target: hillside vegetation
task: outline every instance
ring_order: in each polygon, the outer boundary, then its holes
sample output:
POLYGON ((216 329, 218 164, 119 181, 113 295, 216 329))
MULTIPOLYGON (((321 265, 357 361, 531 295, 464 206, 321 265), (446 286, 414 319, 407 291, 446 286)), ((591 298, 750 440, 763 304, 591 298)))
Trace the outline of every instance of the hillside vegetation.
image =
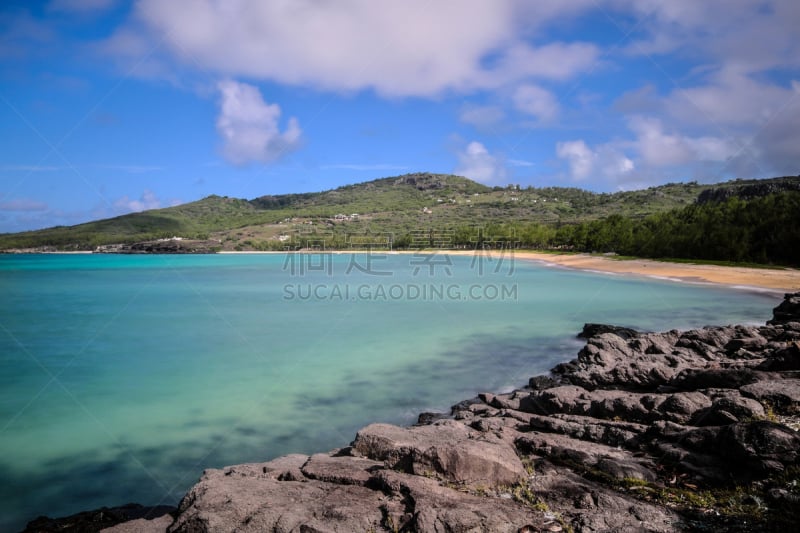
MULTIPOLYGON (((557 227, 540 224, 509 223, 490 226, 485 238, 492 237, 491 246, 570 250, 583 252, 608 253, 659 259, 686 259, 800 266, 800 192, 788 191, 781 193, 775 193, 747 201, 735 196, 723 201, 696 204, 636 219, 615 214, 602 219, 557 227)), ((459 244, 476 240, 473 233, 468 239, 462 239, 459 244)))
POLYGON ((612 193, 595 193, 575 188, 488 187, 459 176, 417 173, 340 187, 324 192, 264 196, 250 200, 212 196, 190 203, 71 226, 0 235, 0 249, 51 248, 66 250, 91 250, 100 245, 137 242, 172 237, 216 240, 222 250, 290 250, 303 248, 424 247, 517 246, 607 252, 654 257, 675 257, 798 264, 794 251, 780 251, 796 242, 800 178, 788 177, 765 180, 739 180, 717 184, 673 183, 642 190, 612 193))

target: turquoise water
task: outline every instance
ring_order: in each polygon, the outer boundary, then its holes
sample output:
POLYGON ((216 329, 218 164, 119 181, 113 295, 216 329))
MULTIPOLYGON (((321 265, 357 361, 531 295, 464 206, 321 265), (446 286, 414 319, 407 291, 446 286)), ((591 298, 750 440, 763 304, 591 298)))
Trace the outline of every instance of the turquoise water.
POLYGON ((779 300, 777 295, 547 268, 506 256, 502 261, 471 257, 392 255, 275 255, 155 256, 53 255, 0 256, 0 501, 0 531, 15 530, 39 514, 57 516, 106 505, 175 503, 207 467, 266 460, 285 453, 321 451, 348 444, 358 428, 372 421, 412 424, 421 410, 441 410, 480 391, 505 389, 526 384, 527 378, 573 357, 582 344, 573 338, 585 322, 604 322, 656 330, 738 322, 763 323, 779 300))

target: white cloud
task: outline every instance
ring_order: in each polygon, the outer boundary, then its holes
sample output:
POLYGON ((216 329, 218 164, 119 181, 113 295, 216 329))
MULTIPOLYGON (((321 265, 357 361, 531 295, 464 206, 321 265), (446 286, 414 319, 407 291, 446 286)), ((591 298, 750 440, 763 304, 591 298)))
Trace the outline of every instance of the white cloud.
POLYGON ((518 87, 514 93, 513 100, 515 107, 520 111, 536 118, 541 122, 550 122, 559 114, 559 105, 556 99, 552 93, 538 86, 529 84, 518 87))
POLYGON ((657 119, 641 117, 634 117, 629 122, 629 127, 633 130, 637 137, 635 145, 641 158, 647 163, 658 166, 677 165, 684 164, 690 161, 693 155, 691 149, 681 136, 664 134, 661 122, 657 119))
POLYGON ((162 40, 164 36, 153 36, 139 27, 131 26, 121 26, 111 36, 95 46, 95 50, 103 61, 114 61, 126 77, 131 76, 151 80, 165 80, 175 86, 181 86, 179 79, 181 70, 170 64, 168 60, 157 52, 163 48, 162 40))
POLYGON ((709 136, 695 137, 666 133, 660 119, 649 117, 634 116, 629 121, 629 127, 636 135, 634 146, 644 163, 655 166, 672 166, 704 161, 723 161, 737 153, 737 146, 731 142, 724 139, 709 136))
MULTIPOLYGON (((639 153, 642 164, 666 169, 676 165, 688 165, 692 167, 691 173, 709 174, 707 162, 717 163, 713 178, 728 175, 763 177, 779 174, 793 174, 797 172, 800 141, 800 93, 797 81, 771 82, 765 77, 746 74, 732 67, 725 66, 706 73, 705 81, 660 95, 650 85, 625 94, 614 104, 614 109, 625 114, 628 127, 636 136, 628 145, 639 153)), ((686 176, 686 168, 680 171, 686 176)))
POLYGON ((695 159, 699 161, 706 161, 719 162, 724 161, 733 156, 739 149, 736 143, 721 138, 709 136, 704 136, 700 137, 686 137, 685 139, 694 153, 695 159))
POLYGON ((281 108, 276 104, 269 104, 264 101, 258 89, 248 84, 227 80, 219 83, 218 87, 221 94, 220 114, 217 119, 217 129, 224 142, 223 153, 226 159, 235 164, 244 164, 252 162, 268 163, 276 160, 297 148, 301 140, 301 131, 298 121, 293 117, 289 119, 285 130, 281 132, 278 124, 281 114, 281 108))
POLYGON ((613 103, 613 110, 626 114, 650 113, 659 112, 663 110, 663 102, 656 89, 652 84, 647 84, 637 89, 625 92, 613 103))
POLYGON ((157 197, 151 190, 145 189, 139 199, 130 199, 127 195, 120 198, 114 202, 115 209, 120 212, 137 212, 146 210, 159 208, 161 204, 160 200, 157 197))
POLYGON ((705 161, 726 162, 716 170, 721 173, 764 177, 775 174, 796 173, 800 142, 800 104, 793 80, 787 78, 787 72, 796 76, 800 63, 800 41, 796 37, 797 22, 800 18, 800 4, 795 0, 709 0, 701 2, 690 0, 612 0, 612 7, 641 19, 640 30, 633 34, 633 43, 627 50, 630 54, 645 55, 657 66, 663 54, 671 54, 690 61, 694 67, 672 81, 679 87, 665 96, 646 88, 626 95, 618 100, 617 110, 627 113, 643 113, 659 117, 663 125, 660 132, 650 128, 653 141, 647 147, 648 131, 636 133, 642 150, 653 163, 667 165, 680 160, 697 167, 705 161), (696 138, 677 133, 666 134, 667 129, 676 132, 691 130, 696 138), (666 143, 659 154, 656 150, 655 137, 666 143))
MULTIPOLYGON (((585 0, 528 2, 523 0, 409 0, 389 3, 366 0, 266 2, 259 0, 137 0, 133 14, 104 44, 106 51, 127 61, 133 75, 177 81, 193 69, 217 77, 244 78, 342 93, 371 90, 384 97, 441 97, 497 90, 495 98, 475 98, 495 105, 466 105, 458 112, 461 123, 496 130, 502 124, 519 125, 517 110, 541 124, 553 123, 559 116, 573 117, 577 114, 555 98, 557 83, 608 65, 629 80, 640 74, 637 56, 647 55, 655 74, 651 84, 618 97, 611 116, 600 108, 613 94, 598 95, 595 103, 584 106, 582 118, 603 120, 601 132, 626 135, 628 140, 599 139, 592 145, 562 143, 560 158, 569 164, 573 179, 600 176, 685 176, 703 165, 728 172, 796 173, 800 142, 800 104, 790 78, 800 67, 800 40, 795 37, 800 5, 796 0, 585 0), (589 42, 593 36, 553 42, 546 30, 555 29, 558 36, 568 35, 564 27, 584 28, 589 16, 620 22, 620 38, 625 37, 625 54, 601 55, 601 45, 589 42), (660 70, 663 55, 671 59, 660 70)), ((273 111, 260 128, 242 117, 231 122, 218 121, 227 159, 239 163, 274 160, 284 150, 296 147, 301 128, 291 119, 283 132, 277 125, 281 108, 265 103, 254 87, 256 106, 273 111)), ((481 155, 462 150, 460 160, 480 160, 481 155)), ((67 5, 78 0, 54 0, 67 5)), ((88 0, 102 4, 110 0, 88 0)))
POLYGON ((693 179, 719 178, 721 170, 727 167, 732 159, 740 153, 740 145, 730 140, 712 136, 694 136, 675 131, 668 131, 661 120, 655 117, 634 115, 628 119, 628 128, 633 135, 633 139, 618 139, 590 147, 583 139, 557 143, 555 155, 569 163, 570 178, 578 181, 589 179, 613 184, 618 188, 645 187, 668 179, 673 181, 677 178, 689 176, 693 179))
POLYGON ((506 178, 506 170, 501 160, 491 154, 481 142, 473 141, 468 144, 463 151, 458 153, 458 165, 454 171, 455 174, 464 176, 478 182, 486 184, 497 184, 506 178))
POLYGON ((635 170, 635 163, 612 143, 590 148, 583 139, 571 141, 559 142, 556 147, 556 154, 559 158, 567 160, 570 168, 570 175, 573 180, 580 181, 591 177, 617 181, 626 177, 635 170))
POLYGON ((617 178, 627 175, 635 170, 635 166, 634 162, 623 154, 612 149, 600 151, 601 157, 601 168, 604 175, 617 178))
POLYGON ((677 119, 687 122, 704 125, 709 127, 746 126, 756 127, 774 118, 776 114, 780 113, 791 100, 797 98, 798 94, 792 87, 783 87, 759 81, 734 69, 722 69, 714 74, 707 84, 676 90, 668 98, 666 103, 668 112, 677 119))
POLYGON ((245 77, 338 91, 374 90, 386 96, 432 96, 447 91, 465 91, 498 87, 532 77, 563 80, 589 68, 600 53, 595 45, 580 42, 533 45, 524 41, 534 30, 577 8, 558 1, 532 7, 517 0, 459 0, 376 2, 372 0, 265 2, 258 0, 241 0, 234 3, 222 0, 138 0, 134 19, 109 39, 106 47, 137 62, 143 56, 134 52, 167 36, 163 43, 172 58, 188 66, 231 77, 245 77))
POLYGON ((607 182, 624 189, 649 186, 661 182, 689 176, 693 179, 719 178, 721 172, 741 150, 735 142, 722 138, 710 136, 694 136, 675 131, 668 131, 660 119, 655 117, 635 115, 628 119, 629 130, 633 135, 633 139, 618 139, 590 147, 583 139, 557 143, 556 155, 568 163, 570 177, 577 181, 591 179, 597 182, 607 182))
POLYGON ((533 77, 555 80, 565 80, 581 72, 589 70, 596 62, 600 51, 595 45, 587 43, 567 43, 555 42, 537 47, 532 46, 526 43, 517 43, 507 48, 495 67, 484 72, 480 72, 475 75, 480 81, 479 86, 489 88, 503 86, 526 78, 533 77))
POLYGON ((646 36, 634 41, 629 51, 635 54, 665 54, 679 51, 687 55, 740 69, 745 72, 755 72, 779 66, 800 65, 800 42, 795 38, 797 23, 800 18, 800 4, 794 0, 707 0, 700 2, 692 0, 616 0, 617 4, 641 17, 646 36))
POLYGON ((557 145, 556 153, 559 158, 566 159, 569 163, 572 178, 578 180, 586 179, 592 172, 594 165, 595 154, 586 144, 583 140, 560 142, 557 145))

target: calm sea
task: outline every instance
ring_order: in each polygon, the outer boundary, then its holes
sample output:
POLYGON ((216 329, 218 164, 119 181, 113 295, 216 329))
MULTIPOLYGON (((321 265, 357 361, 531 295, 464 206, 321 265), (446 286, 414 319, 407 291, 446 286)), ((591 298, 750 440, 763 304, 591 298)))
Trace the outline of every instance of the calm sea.
POLYGON ((424 410, 448 410, 450 405, 484 390, 496 391, 524 385, 528 378, 574 356, 582 344, 573 338, 585 322, 603 322, 654 330, 732 323, 764 323, 780 295, 548 268, 507 255, 500 258, 372 254, 160 256, 47 255, 0 255, 0 531, 14 531, 39 514, 58 516, 106 505, 176 503, 207 467, 267 460, 286 453, 323 451, 348 444, 358 428, 374 420, 409 425, 424 410))

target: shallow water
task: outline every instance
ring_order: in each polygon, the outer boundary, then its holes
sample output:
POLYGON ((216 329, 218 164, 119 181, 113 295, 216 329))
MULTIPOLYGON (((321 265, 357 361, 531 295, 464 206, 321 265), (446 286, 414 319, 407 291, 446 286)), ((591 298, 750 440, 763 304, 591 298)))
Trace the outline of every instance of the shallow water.
POLYGON ((654 330, 732 323, 764 323, 780 296, 714 287, 547 268, 508 256, 501 258, 372 254, 160 256, 51 255, 0 256, 0 480, 0 531, 13 530, 40 514, 57 516, 106 505, 175 503, 207 467, 266 460, 285 453, 322 451, 349 444, 358 428, 372 421, 412 424, 421 410, 441 410, 480 391, 507 389, 525 384, 528 378, 574 356, 582 344, 573 338, 585 322, 603 322, 654 330))

